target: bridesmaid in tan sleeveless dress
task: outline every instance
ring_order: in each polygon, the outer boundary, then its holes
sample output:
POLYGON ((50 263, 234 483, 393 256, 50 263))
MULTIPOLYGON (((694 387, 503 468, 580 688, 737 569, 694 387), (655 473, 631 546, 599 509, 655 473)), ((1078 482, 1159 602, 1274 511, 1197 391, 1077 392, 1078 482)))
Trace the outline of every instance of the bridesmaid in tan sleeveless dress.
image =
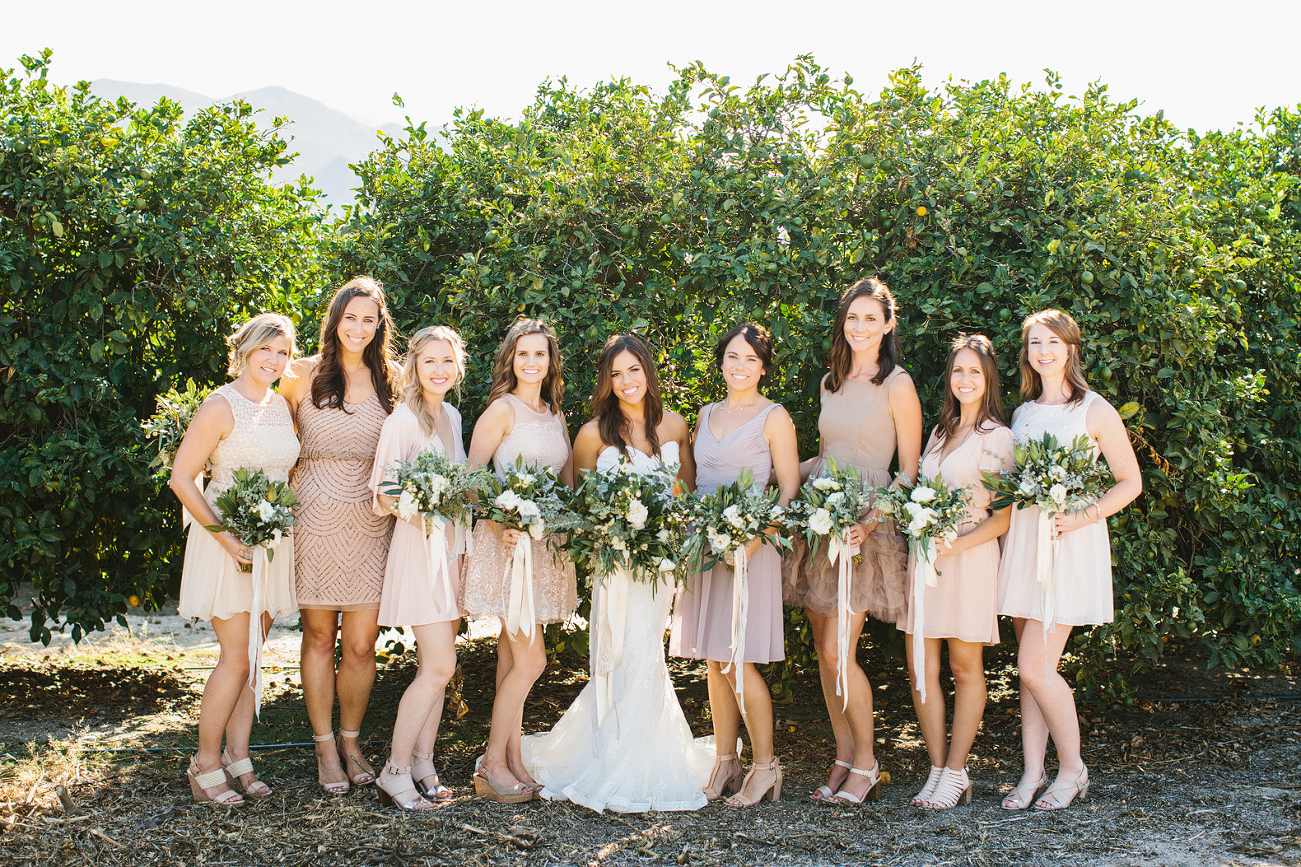
MULTIPOLYGON (((811 564, 802 540, 784 560, 785 601, 805 608, 813 633, 823 690, 837 745, 836 763, 825 784, 813 794, 814 799, 857 802, 878 796, 879 766, 874 758, 874 726, 870 683, 856 660, 856 649, 867 615, 892 624, 902 620, 905 606, 907 547, 892 521, 860 524, 849 532, 849 544, 861 546, 861 561, 854 567, 848 600, 838 600, 837 567, 828 562, 825 545, 811 564), (838 611, 841 604, 847 607, 849 659, 845 660, 848 696, 838 695, 838 611)), ((896 364, 899 358, 894 297, 883 282, 871 277, 854 284, 841 295, 833 331, 833 345, 821 393, 820 456, 800 465, 803 478, 818 477, 828 457, 857 470, 866 488, 891 485, 890 465, 897 452, 899 473, 916 480, 922 433, 921 407, 910 376, 896 364)))
MULTIPOLYGON (((498 644, 497 686, 487 747, 475 771, 476 792, 490 799, 513 803, 529 800, 542 788, 527 772, 521 754, 521 730, 523 707, 531 687, 546 666, 546 652, 540 627, 526 637, 522 629, 511 635, 505 625, 511 578, 509 563, 520 534, 488 520, 479 520, 474 528, 472 553, 467 557, 462 604, 469 618, 499 620, 502 624, 498 644)), ((520 319, 510 328, 496 357, 488 406, 475 425, 468 456, 469 467, 491 464, 499 474, 521 455, 526 465, 545 466, 555 471, 566 485, 573 486, 572 448, 562 412, 563 370, 559 344, 551 328, 537 319, 520 319)), ((552 552, 544 540, 531 540, 534 575, 531 586, 537 627, 570 618, 577 605, 576 580, 573 562, 552 552)))
POLYGON ((221 492, 232 485, 234 469, 261 468, 272 481, 286 481, 300 451, 287 404, 272 388, 291 362, 294 350, 294 327, 286 317, 266 312, 247 321, 230 339, 229 373, 235 380, 217 390, 198 408, 173 461, 170 487, 192 518, 189 524, 178 610, 181 616, 210 620, 220 646, 220 657, 205 686, 199 719, 198 750, 186 772, 195 799, 225 806, 240 806, 244 799, 231 788, 237 778, 245 796, 264 797, 272 792, 254 773, 249 756, 249 743, 255 712, 255 698, 251 687, 250 629, 261 629, 264 637, 275 617, 295 612, 293 533, 287 534, 265 569, 263 599, 254 600, 253 576, 240 568, 253 562, 253 551, 230 532, 214 533, 205 528, 221 522, 212 504, 221 492), (207 465, 211 470, 211 481, 204 493, 195 484, 207 465))
POLYGON ((393 330, 380 285, 369 277, 356 277, 340 288, 332 299, 320 331, 321 354, 296 361, 282 391, 295 415, 304 450, 292 484, 299 498, 296 555, 297 591, 302 623, 301 669, 304 697, 316 744, 318 783, 327 794, 341 794, 374 780, 373 770, 362 755, 358 739, 375 674, 374 649, 379 630, 376 621, 394 518, 373 513, 368 485, 380 431, 394 404, 396 367, 391 346, 393 330), (332 716, 336 693, 339 701, 339 735, 333 736, 332 716), (343 648, 337 674, 334 666, 336 637, 343 648))
MULTIPOLYGON (((781 559, 778 550, 755 539, 747 542, 747 607, 743 645, 734 657, 744 679, 744 709, 737 691, 737 669, 724 670, 732 661, 734 570, 721 562, 706 573, 696 575, 676 595, 669 652, 673 656, 707 660, 709 696, 717 756, 705 794, 712 801, 729 790, 740 790, 727 804, 747 807, 780 790, 781 771, 775 756, 771 694, 756 666, 785 659, 781 559), (750 738, 753 768, 742 783, 740 761, 734 749, 743 720, 750 738)), ((697 494, 709 494, 735 482, 743 470, 751 470, 758 491, 775 482, 780 490, 779 506, 786 506, 799 489, 799 463, 795 427, 786 410, 759 394, 759 384, 773 368, 772 340, 768 331, 753 322, 732 328, 715 346, 716 363, 728 386, 725 400, 702 408, 694 437, 697 494)))

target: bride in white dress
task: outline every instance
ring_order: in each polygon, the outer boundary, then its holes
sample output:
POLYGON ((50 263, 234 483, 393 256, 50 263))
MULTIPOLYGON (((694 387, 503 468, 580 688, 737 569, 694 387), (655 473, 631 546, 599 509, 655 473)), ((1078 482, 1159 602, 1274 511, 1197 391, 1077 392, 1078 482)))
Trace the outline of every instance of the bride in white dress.
MULTIPOLYGON (((540 795, 547 799, 568 800, 597 811, 636 812, 698 809, 707 803, 703 790, 712 767, 714 750, 709 738, 694 739, 678 702, 665 662, 664 639, 674 588, 633 580, 622 570, 594 586, 591 646, 594 676, 550 732, 523 738, 522 756, 528 772, 545 787, 540 795), (616 646, 610 621, 623 622, 621 654, 616 646), (613 606, 608 616, 597 616, 605 606, 613 606)), ((610 468, 626 453, 638 473, 657 471, 661 462, 678 467, 678 478, 689 485, 694 477, 687 423, 679 415, 663 410, 649 346, 636 335, 616 335, 608 340, 600 356, 594 401, 597 417, 583 426, 574 442, 575 466, 581 471, 610 468)))

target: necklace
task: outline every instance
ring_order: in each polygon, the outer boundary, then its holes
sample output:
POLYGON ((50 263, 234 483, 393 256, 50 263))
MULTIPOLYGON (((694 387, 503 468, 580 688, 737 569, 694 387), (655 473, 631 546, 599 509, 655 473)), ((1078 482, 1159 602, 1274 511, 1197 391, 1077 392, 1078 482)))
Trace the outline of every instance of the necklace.
POLYGON ((748 408, 753 405, 757 401, 757 397, 743 405, 734 408, 727 406, 726 402, 724 402, 722 407, 724 411, 729 414, 748 408))

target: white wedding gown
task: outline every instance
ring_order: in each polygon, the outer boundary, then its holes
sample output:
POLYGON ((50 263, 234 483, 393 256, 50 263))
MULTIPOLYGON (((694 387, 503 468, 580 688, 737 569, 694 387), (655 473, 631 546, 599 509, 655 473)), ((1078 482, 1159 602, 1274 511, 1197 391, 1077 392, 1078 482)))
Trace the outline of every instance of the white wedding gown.
MULTIPOLYGON (((523 737, 523 762, 534 779, 544 784, 543 798, 571 801, 597 811, 634 812, 695 810, 708 803, 703 791, 714 762, 713 737, 694 739, 679 704, 665 663, 664 638, 674 587, 634 581, 622 569, 593 588, 590 649, 593 677, 550 732, 523 737)), ((658 462, 633 448, 628 450, 636 471, 643 474, 656 468, 658 462)), ((600 454, 596 468, 604 471, 615 464, 618 454, 612 446, 600 454)), ((677 443, 668 443, 661 451, 666 464, 677 464, 677 443)))

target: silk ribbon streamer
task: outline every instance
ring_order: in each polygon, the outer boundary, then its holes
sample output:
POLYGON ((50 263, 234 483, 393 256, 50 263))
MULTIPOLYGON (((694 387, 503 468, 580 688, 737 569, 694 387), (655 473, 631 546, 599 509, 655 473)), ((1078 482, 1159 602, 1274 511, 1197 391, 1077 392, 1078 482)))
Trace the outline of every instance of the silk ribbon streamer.
POLYGON ((925 587, 938 587, 938 575, 935 565, 937 554, 936 546, 940 540, 931 538, 931 545, 925 545, 921 540, 915 540, 911 544, 914 561, 913 580, 913 610, 914 614, 912 626, 913 660, 915 687, 918 691, 922 704, 926 702, 926 683, 924 617, 924 607, 925 587))
POLYGON ((733 670, 736 683, 736 693, 742 716, 746 716, 744 696, 744 675, 743 668, 746 633, 746 625, 748 618, 748 559, 744 544, 734 552, 730 659, 722 670, 724 674, 733 670))
POLYGON ((435 602, 445 614, 457 611, 457 605, 448 562, 449 552, 445 533, 448 523, 445 517, 437 513, 424 515, 422 522, 429 561, 429 576, 431 592, 435 602), (439 603, 440 594, 445 601, 445 606, 439 603))
POLYGON ((265 574, 269 566, 266 547, 262 545, 254 545, 251 581, 252 587, 250 606, 248 653, 250 668, 248 684, 253 690, 255 699, 255 717, 260 718, 260 709, 262 697, 262 679, 261 666, 264 637, 262 629, 262 615, 265 610, 265 574))
POLYGON ((851 586, 853 570, 853 557, 859 553, 859 546, 850 546, 848 540, 849 528, 840 536, 828 535, 828 559, 831 564, 838 566, 837 599, 837 657, 838 671, 836 681, 836 695, 842 696, 842 710, 847 708, 848 696, 848 677, 847 670, 850 652, 849 625, 849 610, 851 586))
POLYGON ((589 667, 595 694, 594 709, 597 730, 603 723, 610 710, 617 707, 622 689, 622 679, 610 677, 621 666, 623 659, 628 598, 632 575, 626 568, 616 568, 614 572, 598 578, 593 588, 590 629, 589 667))
MULTIPOLYGON (((1040 508, 1037 524, 1036 555, 1036 569, 1037 579, 1043 591, 1043 616, 1042 623, 1045 645, 1050 631, 1055 633, 1057 592, 1056 591, 1056 574, 1060 541, 1054 538, 1053 525, 1055 515, 1040 508)), ((1046 675, 1051 678, 1052 668, 1045 653, 1046 675)))
POLYGON ((506 625, 508 634, 513 635, 520 633, 531 640, 536 628, 536 618, 533 597, 533 572, 531 538, 527 532, 521 532, 514 549, 511 560, 507 567, 510 583, 506 625))

